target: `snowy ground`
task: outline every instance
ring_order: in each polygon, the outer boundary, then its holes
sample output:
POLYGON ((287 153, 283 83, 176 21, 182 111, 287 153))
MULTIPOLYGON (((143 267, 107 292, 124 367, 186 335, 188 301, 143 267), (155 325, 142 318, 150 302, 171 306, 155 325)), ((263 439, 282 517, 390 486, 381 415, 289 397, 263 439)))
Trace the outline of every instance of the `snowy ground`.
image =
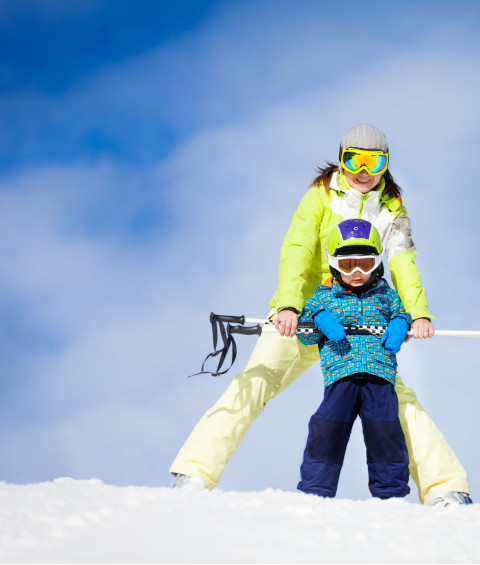
POLYGON ((5 563, 321 563, 480 563, 480 503, 465 507, 430 508, 400 500, 380 501, 376 500, 356 501, 345 499, 328 500, 295 492, 268 490, 261 492, 186 492, 168 488, 108 486, 98 480, 78 481, 65 477, 52 482, 26 485, 0 484, 0 562, 5 563))

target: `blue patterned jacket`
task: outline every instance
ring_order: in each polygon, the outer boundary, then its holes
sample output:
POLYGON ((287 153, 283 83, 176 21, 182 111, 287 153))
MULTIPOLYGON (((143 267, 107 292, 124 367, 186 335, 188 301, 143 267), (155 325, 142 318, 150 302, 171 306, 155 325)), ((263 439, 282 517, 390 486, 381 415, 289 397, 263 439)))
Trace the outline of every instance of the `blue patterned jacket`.
MULTIPOLYGON (((314 315, 323 310, 334 312, 342 324, 363 325, 387 325, 390 320, 398 316, 403 317, 409 325, 413 322, 411 315, 405 312, 403 305, 397 292, 389 286, 386 280, 382 278, 377 284, 359 296, 345 289, 332 278, 332 286, 319 285, 314 294, 307 302, 299 320, 313 322, 314 315)), ((380 342, 380 338, 372 335, 348 335, 340 342, 329 341, 322 333, 316 334, 297 334, 300 341, 307 345, 318 344, 325 387, 342 378, 357 373, 368 373, 386 379, 394 385, 397 365, 396 356, 385 349, 380 342)))

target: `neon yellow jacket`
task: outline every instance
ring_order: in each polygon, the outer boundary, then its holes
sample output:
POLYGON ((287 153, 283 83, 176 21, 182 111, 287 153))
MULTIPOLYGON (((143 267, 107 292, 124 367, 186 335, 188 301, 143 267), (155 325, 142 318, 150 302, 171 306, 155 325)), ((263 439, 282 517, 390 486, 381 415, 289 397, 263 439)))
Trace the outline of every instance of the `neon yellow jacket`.
POLYGON ((388 261, 392 281, 402 300, 406 311, 415 319, 422 317, 433 319, 429 311, 425 290, 422 286, 419 270, 415 263, 416 249, 411 236, 410 220, 405 208, 400 200, 382 194, 385 184, 383 178, 377 188, 365 194, 350 188, 343 173, 334 173, 328 195, 322 184, 313 187, 306 193, 294 215, 291 225, 286 235, 281 252, 278 288, 270 303, 271 307, 280 310, 287 307, 292 307, 301 312, 306 302, 313 294, 317 286, 331 276, 325 251, 329 234, 332 228, 345 219, 360 218, 367 220, 374 224, 380 233, 388 261))

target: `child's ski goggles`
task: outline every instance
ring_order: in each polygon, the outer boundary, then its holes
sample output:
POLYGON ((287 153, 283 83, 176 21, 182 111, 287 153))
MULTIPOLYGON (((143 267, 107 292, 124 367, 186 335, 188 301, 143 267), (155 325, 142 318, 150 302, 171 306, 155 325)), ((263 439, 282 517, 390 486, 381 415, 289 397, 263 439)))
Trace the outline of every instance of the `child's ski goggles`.
POLYGON ((346 275, 351 275, 358 270, 364 274, 370 274, 381 264, 383 257, 383 251, 378 255, 368 255, 370 256, 363 255, 333 256, 326 250, 329 266, 336 269, 346 275))
POLYGON ((385 172, 388 167, 389 154, 381 151, 372 151, 352 148, 342 149, 341 160, 342 167, 354 174, 359 172, 365 170, 372 175, 376 175, 385 172))

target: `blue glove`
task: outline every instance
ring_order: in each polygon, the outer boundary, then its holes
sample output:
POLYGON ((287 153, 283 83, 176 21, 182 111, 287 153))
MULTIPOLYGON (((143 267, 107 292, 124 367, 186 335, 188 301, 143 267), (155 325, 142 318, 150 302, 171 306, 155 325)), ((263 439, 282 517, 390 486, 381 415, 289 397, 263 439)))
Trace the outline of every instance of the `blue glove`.
POLYGON ((398 353, 408 334, 409 328, 410 327, 407 321, 402 317, 399 316, 392 319, 389 323, 385 332, 382 337, 381 342, 388 351, 394 354, 398 353))
POLYGON ((314 322, 317 328, 319 328, 327 338, 333 341, 338 342, 342 340, 346 337, 346 332, 344 328, 336 316, 331 311, 322 310, 314 316, 314 322))

